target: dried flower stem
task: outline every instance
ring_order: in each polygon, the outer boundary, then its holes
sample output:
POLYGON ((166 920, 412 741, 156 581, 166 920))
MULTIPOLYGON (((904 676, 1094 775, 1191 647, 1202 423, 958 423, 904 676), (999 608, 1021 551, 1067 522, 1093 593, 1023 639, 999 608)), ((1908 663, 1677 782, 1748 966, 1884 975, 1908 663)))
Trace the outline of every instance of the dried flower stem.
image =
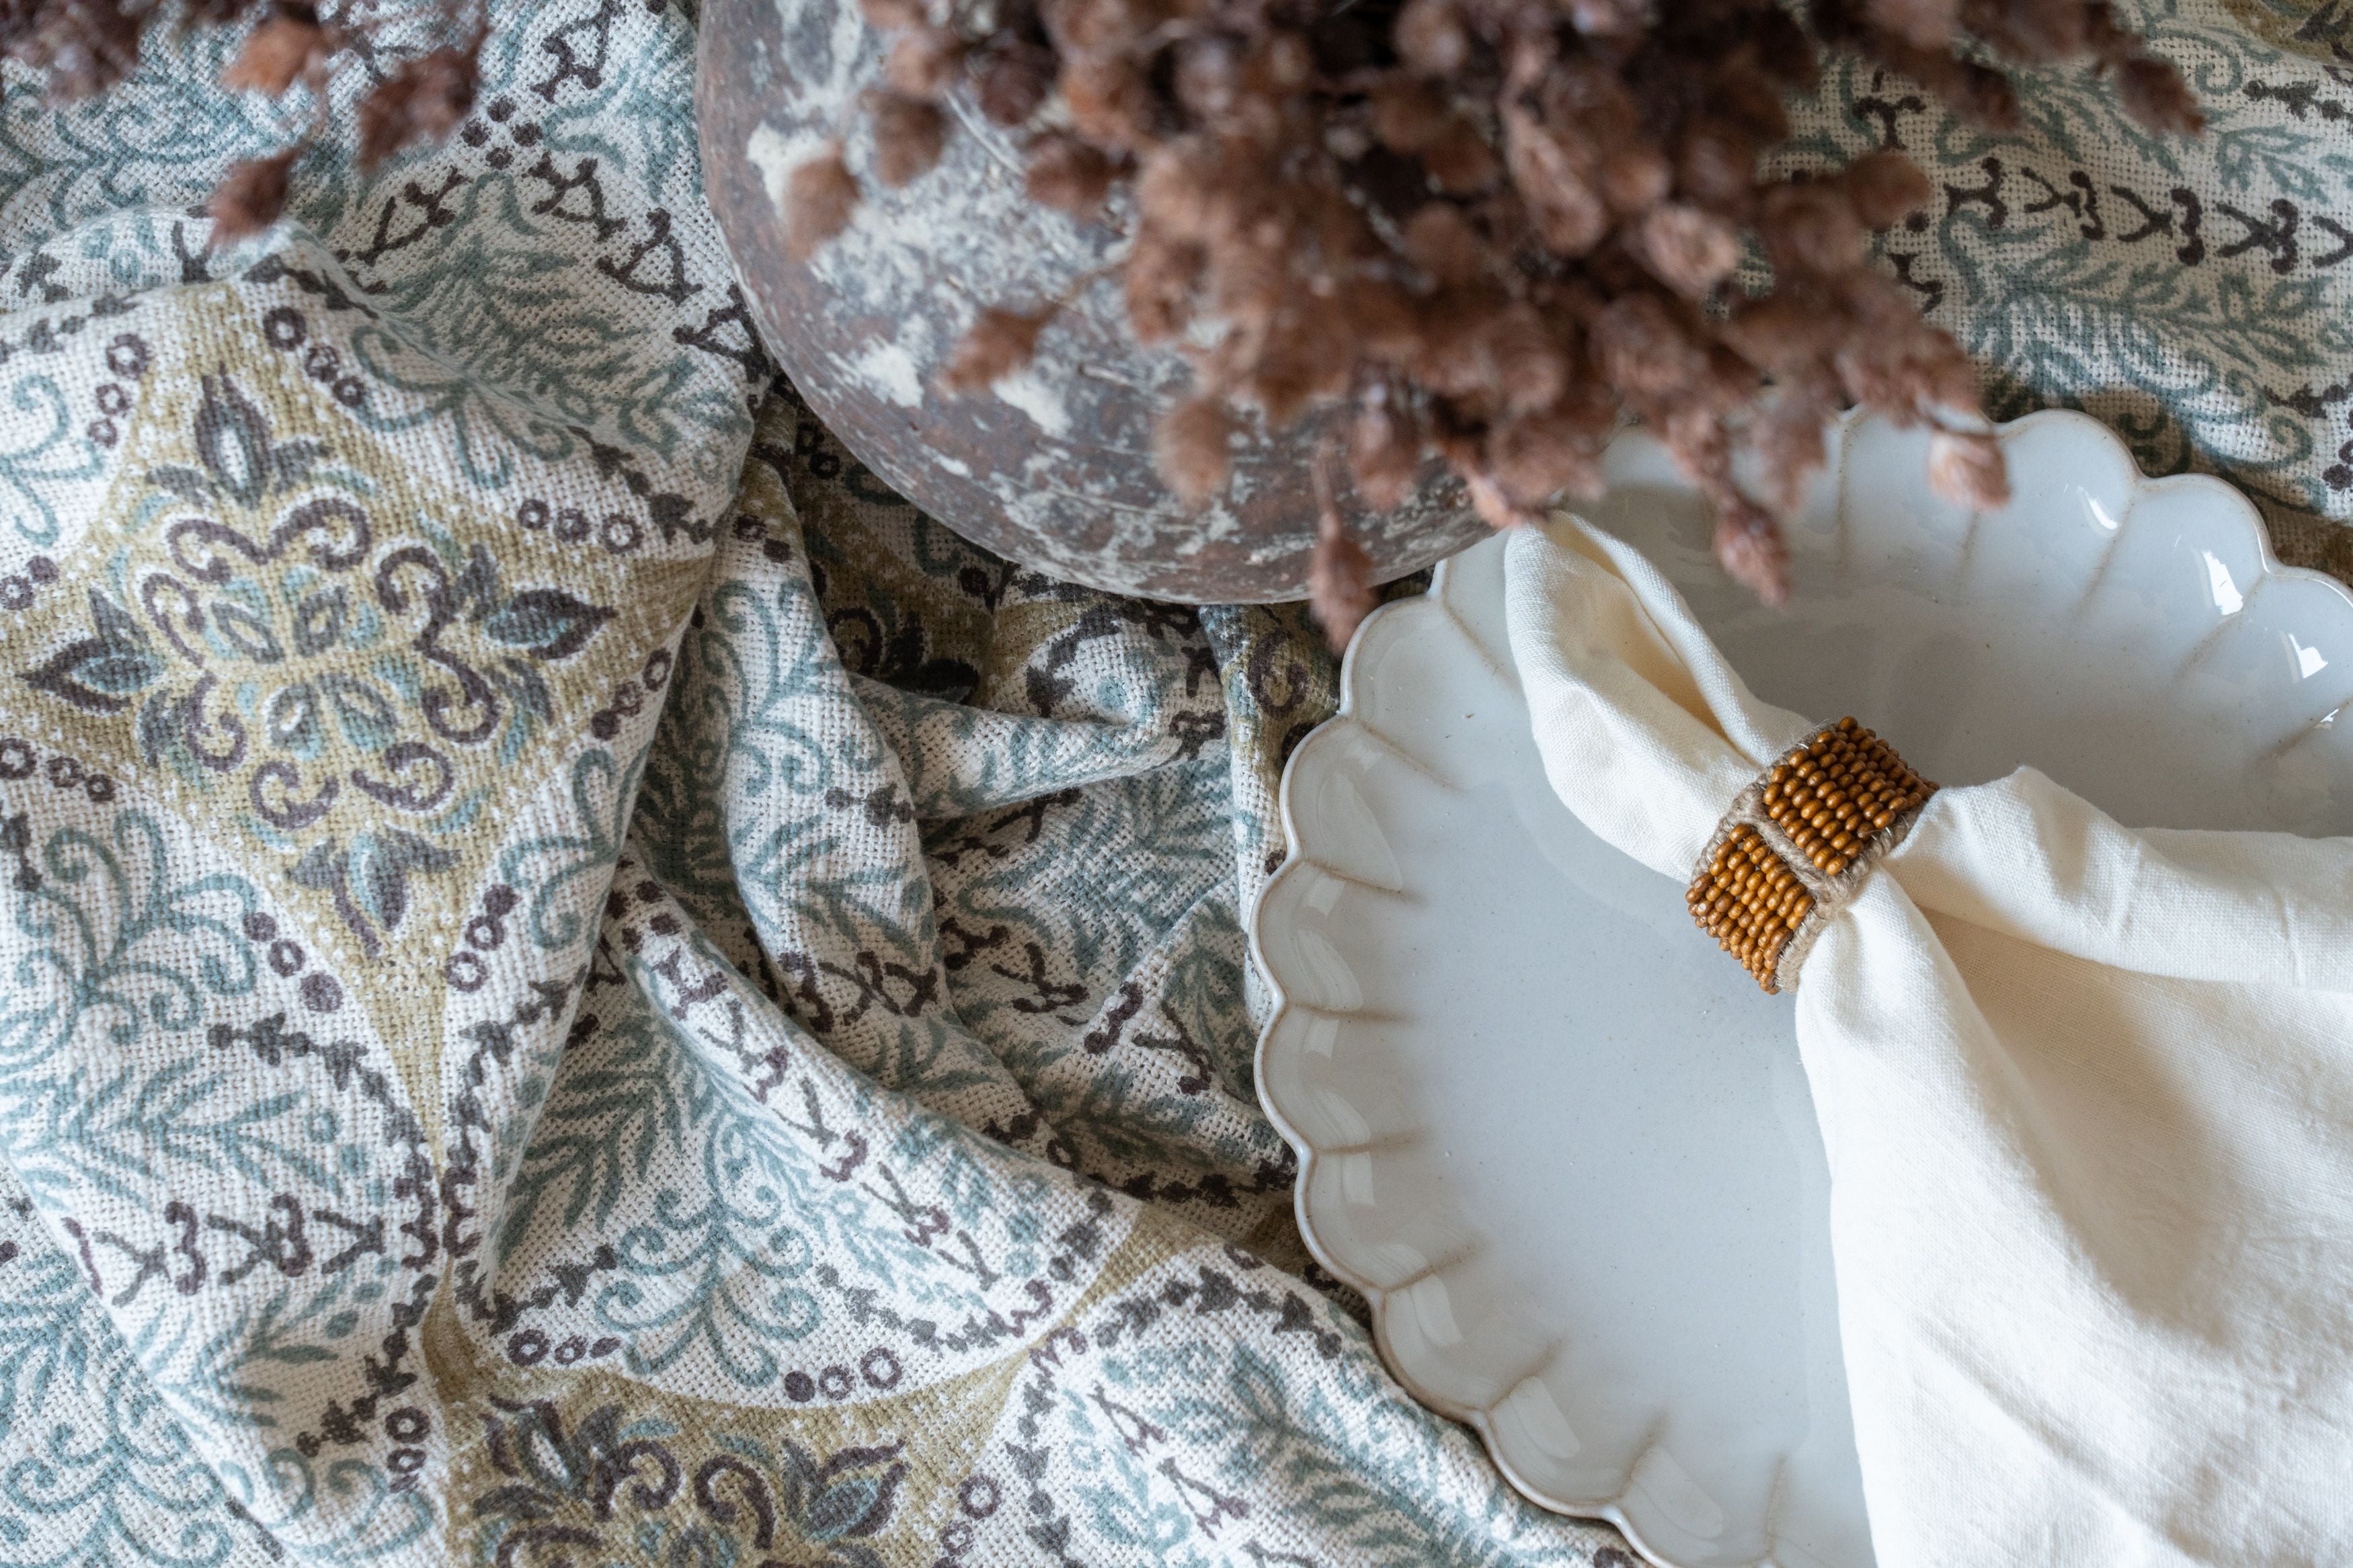
POLYGON ((1328 450, 1320 454, 1313 471, 1318 507, 1318 540, 1310 565, 1308 584, 1310 608, 1335 652, 1344 652, 1359 626, 1376 605, 1372 561, 1347 528, 1337 506, 1332 475, 1333 459, 1328 450))

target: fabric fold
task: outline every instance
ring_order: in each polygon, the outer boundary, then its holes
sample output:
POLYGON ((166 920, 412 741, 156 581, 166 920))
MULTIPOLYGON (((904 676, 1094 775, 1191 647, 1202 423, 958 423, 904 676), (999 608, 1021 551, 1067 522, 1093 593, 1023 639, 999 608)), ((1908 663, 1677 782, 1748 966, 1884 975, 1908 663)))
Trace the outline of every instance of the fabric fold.
MULTIPOLYGON (((1942 791, 1820 937, 1798 971, 1796 1028, 1832 1171, 1831 1232, 1845 1361, 1874 1544, 1882 1568, 2025 1563, 2258 1564, 2345 1561, 2353 1546, 2353 841, 2267 833, 2128 829, 2031 767, 1942 791)), ((1757 700, 1720 656, 1664 578, 1621 542, 1568 518, 1509 542, 1505 590, 1512 644, 1548 779, 1588 828, 1680 885, 1723 811, 1765 763, 1833 713, 1801 718, 1757 700)))
POLYGON ((1507 552, 1506 592, 1514 656, 1534 710, 1540 691, 1550 708, 1537 718, 1540 750, 1552 787, 1588 827, 1618 848, 1667 876, 1685 877, 1728 804, 1768 760, 1801 739, 1810 726, 1798 716, 1758 700, 1707 645, 1664 578, 1633 550, 1599 530, 1565 522, 1556 534, 1515 536, 1507 552), (1662 603, 1679 606, 1671 616, 1652 613, 1662 603))

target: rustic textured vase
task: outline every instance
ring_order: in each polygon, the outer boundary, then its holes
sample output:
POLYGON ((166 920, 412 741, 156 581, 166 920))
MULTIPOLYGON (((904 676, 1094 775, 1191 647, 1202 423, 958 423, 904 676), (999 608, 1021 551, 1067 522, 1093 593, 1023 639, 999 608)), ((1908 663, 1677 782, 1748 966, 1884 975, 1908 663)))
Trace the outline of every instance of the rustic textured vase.
MULTIPOLYGON (((1301 596, 1315 534, 1311 466, 1330 422, 1314 419, 1240 443, 1227 494, 1196 510, 1169 497, 1152 468, 1151 426, 1189 383, 1183 358, 1129 340, 1117 277, 1103 269, 1121 253, 1127 215, 1115 204, 1101 224, 1082 224, 1023 196, 1020 137, 987 123, 966 100, 950 100, 953 132, 941 164, 906 188, 891 191, 871 174, 872 141, 858 100, 879 79, 885 43, 851 0, 707 0, 701 23, 697 107, 707 185, 759 328, 804 396, 845 444, 885 482, 955 531, 1048 574, 1117 592, 1197 602, 1266 601, 1301 596), (955 342, 986 304, 1030 309, 1076 289, 1076 297, 1043 335, 1036 363, 990 393, 952 397, 935 384, 955 342), (868 195, 850 227, 807 263, 789 258, 781 204, 789 171, 838 135, 868 195)), ((1392 512, 1351 519, 1384 580, 1422 568, 1484 532, 1453 481, 1433 476, 1420 494, 1392 512)))

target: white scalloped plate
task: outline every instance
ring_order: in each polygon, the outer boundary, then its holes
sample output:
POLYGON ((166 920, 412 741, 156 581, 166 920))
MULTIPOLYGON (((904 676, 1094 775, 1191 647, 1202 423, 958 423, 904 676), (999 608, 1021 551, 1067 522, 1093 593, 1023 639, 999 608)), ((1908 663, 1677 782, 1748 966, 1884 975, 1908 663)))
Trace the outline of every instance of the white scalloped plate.
MULTIPOLYGON (((1529 737, 1504 630, 1499 540, 1448 562, 1431 593, 1368 620, 1343 668, 1343 710, 1290 760, 1282 796, 1292 854, 1253 913, 1253 947, 1277 1001, 1259 1049, 1260 1094, 1301 1157, 1298 1219, 1318 1259, 1369 1298, 1382 1354, 1416 1397, 1477 1427, 1508 1478, 1541 1505, 1616 1523, 1647 1556, 1684 1568, 1860 1568, 1873 1561, 1843 1383, 1827 1233, 1827 1172, 1784 998, 1767 997, 1689 923, 1680 888, 1593 838, 1551 795, 1529 737)), ((2030 762, 2131 824, 2353 833, 2353 595, 2327 578, 2279 566, 2244 499, 2212 479, 2141 479, 2121 444, 2085 416, 2045 413, 2002 430, 2017 498, 2003 512, 1970 516, 1926 491, 1923 437, 1865 418, 1835 431, 1831 462, 1791 528, 1797 592, 1787 612, 1765 611, 1707 560, 1708 511, 1652 442, 1630 437, 1610 453, 1611 494, 1590 516, 1651 555, 1761 697, 1820 719, 1855 713, 1943 783, 1982 782, 2030 762)))

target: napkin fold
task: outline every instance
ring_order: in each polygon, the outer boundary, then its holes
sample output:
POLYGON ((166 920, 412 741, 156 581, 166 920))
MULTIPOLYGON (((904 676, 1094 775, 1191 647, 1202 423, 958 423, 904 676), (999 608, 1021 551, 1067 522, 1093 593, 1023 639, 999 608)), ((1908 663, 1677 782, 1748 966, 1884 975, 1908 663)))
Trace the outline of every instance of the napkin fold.
MULTIPOLYGON (((1796 985, 1796 1025, 1831 1170, 1831 1234, 1844 1355, 1873 1538, 1880 1566, 2353 1563, 2353 840, 2261 833, 2128 829, 2031 767, 2003 779, 1941 790, 1806 955, 1796 985)), ((1757 700, 1723 659, 1664 577, 1622 542, 1567 518, 1510 540, 1504 566, 1510 639, 1550 784, 1588 828, 1668 879, 1660 896, 1678 899, 1724 810, 1764 765, 1836 713, 1801 717, 1757 700)))

